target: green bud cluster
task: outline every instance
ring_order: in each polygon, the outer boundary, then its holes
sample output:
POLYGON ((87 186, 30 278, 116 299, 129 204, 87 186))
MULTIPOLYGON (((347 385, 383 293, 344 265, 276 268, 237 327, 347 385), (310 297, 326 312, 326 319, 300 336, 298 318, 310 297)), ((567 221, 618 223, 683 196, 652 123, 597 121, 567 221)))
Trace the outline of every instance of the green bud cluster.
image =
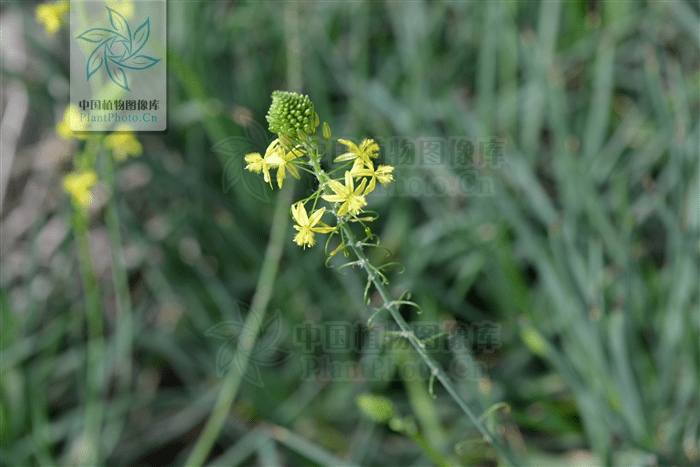
POLYGON ((314 106, 308 96, 286 91, 274 91, 272 95, 272 103, 266 117, 271 132, 292 137, 310 133, 315 130, 319 123, 318 116, 314 110, 314 106))

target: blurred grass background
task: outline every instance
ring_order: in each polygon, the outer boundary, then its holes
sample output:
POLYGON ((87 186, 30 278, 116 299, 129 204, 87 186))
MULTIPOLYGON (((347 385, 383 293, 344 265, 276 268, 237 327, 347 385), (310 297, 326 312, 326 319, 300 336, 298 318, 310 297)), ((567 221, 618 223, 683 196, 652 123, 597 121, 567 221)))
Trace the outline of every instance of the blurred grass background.
MULTIPOLYGON (((105 325, 99 465, 182 465, 204 425, 220 388, 215 359, 221 341, 205 336, 207 329, 246 310, 258 282, 279 190, 254 191, 256 175, 243 172, 241 156, 212 149, 228 137, 250 140, 251 120, 262 124, 274 89, 299 89, 309 95, 336 138, 500 137, 506 140, 504 165, 480 171, 493 182, 493 196, 379 196, 370 205, 381 214, 374 229, 407 271, 390 275, 392 293, 410 290, 425 313, 406 310, 408 319, 428 322, 499 323, 502 346, 496 351, 465 354, 487 368, 483 378, 462 383, 461 390, 479 414, 499 401, 509 404, 485 417, 521 457, 533 465, 700 465, 699 336, 700 219, 699 190, 700 19, 697 2, 574 2, 242 2, 168 1, 168 131, 139 134, 145 153, 117 167, 114 193, 102 182, 96 187, 89 227, 105 325), (126 332, 118 324, 119 283, 114 281, 113 251, 122 249, 132 313, 126 332), (118 237, 107 224, 119 218, 118 237)), ((66 465, 79 463, 85 450, 87 327, 70 207, 60 183, 81 143, 58 139, 54 129, 68 102, 68 30, 49 37, 34 17, 35 2, 3 2, 0 20, 2 27, 2 265, 0 300, 2 311, 2 465, 66 465)), ((262 388, 243 383, 207 461, 212 465, 432 465, 432 461, 414 440, 363 417, 353 400, 367 391, 390 398, 401 415, 413 417, 429 444, 447 459, 465 465, 496 465, 500 462, 440 386, 430 399, 425 381, 304 381, 292 328, 307 321, 365 321, 371 312, 361 302, 364 280, 351 268, 345 276, 324 268, 322 247, 304 251, 294 245, 289 227, 267 311, 281 310, 282 333, 276 345, 293 356, 279 365, 261 367, 262 388)), ((457 176, 456 167, 416 166, 396 173, 421 178, 457 176)), ((332 358, 355 363, 366 355, 352 351, 332 358)), ((295 184, 295 200, 305 193, 309 179, 295 184)))

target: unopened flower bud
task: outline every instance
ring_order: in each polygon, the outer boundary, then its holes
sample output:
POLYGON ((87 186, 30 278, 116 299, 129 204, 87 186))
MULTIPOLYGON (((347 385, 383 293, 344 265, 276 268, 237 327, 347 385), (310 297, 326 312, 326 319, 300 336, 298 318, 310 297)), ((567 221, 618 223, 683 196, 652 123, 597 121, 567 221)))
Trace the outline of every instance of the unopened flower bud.
POLYGON ((299 137, 299 135, 305 135, 314 131, 317 125, 318 117, 314 110, 314 106, 308 96, 286 91, 274 91, 272 95, 272 103, 268 112, 267 119, 270 131, 282 135, 287 135, 293 138, 299 137))

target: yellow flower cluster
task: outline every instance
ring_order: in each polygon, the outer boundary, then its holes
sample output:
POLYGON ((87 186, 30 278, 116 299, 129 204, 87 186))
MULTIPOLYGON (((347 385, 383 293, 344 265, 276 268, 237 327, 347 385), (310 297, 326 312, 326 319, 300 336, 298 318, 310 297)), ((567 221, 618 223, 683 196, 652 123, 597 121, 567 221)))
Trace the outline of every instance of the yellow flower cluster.
MULTIPOLYGON (((376 182, 386 185, 393 180, 393 167, 386 165, 375 166, 373 160, 378 157, 379 147, 375 141, 366 138, 359 146, 350 141, 341 139, 338 141, 348 147, 348 152, 336 158, 335 162, 352 162, 351 169, 345 171, 342 180, 327 179, 328 192, 319 190, 312 198, 321 198, 331 203, 336 203, 332 211, 338 219, 349 214, 355 218, 367 204, 366 196, 376 188, 376 182)), ((296 146, 287 151, 280 139, 275 139, 268 147, 263 157, 259 152, 245 155, 246 169, 256 173, 262 173, 265 182, 272 186, 270 169, 276 169, 277 184, 281 189, 287 172, 291 173, 295 178, 299 178, 298 167, 308 166, 318 177, 317 169, 311 161, 303 158, 307 151, 301 146, 296 146)), ((295 243, 303 247, 315 245, 314 233, 329 233, 335 231, 338 227, 331 227, 320 221, 327 208, 320 208, 308 214, 303 201, 301 201, 292 206, 291 212, 297 232, 294 238, 295 243)), ((324 134, 331 133, 324 130, 324 134)))
MULTIPOLYGON (((130 126, 123 124, 118 127, 104 139, 104 143, 107 148, 111 149, 116 160, 122 161, 130 155, 135 156, 141 155, 143 151, 142 145, 136 138, 130 126)), ((56 131, 59 136, 64 139, 70 139, 72 138, 84 140, 88 139, 90 132, 84 131, 87 127, 87 123, 80 120, 79 111, 76 106, 72 105, 66 108, 63 119, 56 125, 56 131), (80 129, 77 131, 71 131, 71 122, 73 127, 80 129)))
POLYGON ((132 130, 128 125, 120 125, 116 130, 105 138, 104 143, 107 148, 111 149, 116 160, 121 161, 127 158, 128 155, 137 156, 142 154, 143 150, 141 143, 136 139, 132 130))
POLYGON ((377 143, 370 139, 366 139, 358 146, 350 140, 339 139, 338 141, 348 147, 348 152, 336 158, 334 162, 354 161, 351 170, 345 172, 344 178, 345 186, 334 180, 329 181, 329 186, 335 194, 322 196, 326 201, 343 203, 337 214, 342 216, 348 212, 354 215, 358 215, 366 204, 365 196, 375 190, 377 180, 384 186, 393 180, 392 174, 394 167, 386 165, 380 165, 375 169, 372 159, 378 158, 379 147, 377 143), (363 178, 359 186, 355 189, 353 178, 363 178))
MULTIPOLYGON (((112 151, 114 158, 119 161, 123 160, 129 155, 137 156, 143 153, 142 144, 136 139, 132 130, 128 125, 121 125, 113 132, 104 138, 104 146, 112 151)), ((98 179, 96 173, 92 170, 68 173, 63 181, 63 187, 75 203, 82 206, 89 206, 93 200, 89 190, 96 184, 98 179)), ((86 140, 91 133, 84 131, 71 131, 71 121, 80 128, 85 128, 85 124, 80 124, 78 108, 74 106, 68 106, 65 111, 63 119, 56 125, 56 131, 59 136, 64 139, 76 138, 86 140)))
POLYGON ((97 176, 95 172, 91 170, 86 170, 79 172, 70 172, 63 180, 63 188, 71 197, 74 203, 86 207, 92 203, 92 196, 90 191, 97 181, 97 176))
MULTIPOLYGON (((70 10, 70 4, 69 0, 59 0, 55 2, 48 2, 38 5, 35 11, 36 20, 44 25, 47 34, 54 35, 62 27, 65 22, 65 17, 70 10)), ((128 19, 133 15, 134 7, 132 0, 108 0, 105 5, 120 14, 125 18, 128 19)))
POLYGON ((35 11, 36 18, 38 22, 43 23, 47 34, 54 35, 61 27, 64 23, 66 14, 70 11, 70 2, 67 0, 61 0, 54 2, 44 3, 38 6, 35 11))
MULTIPOLYGON (((348 233, 346 222, 350 221, 363 223, 371 219, 358 217, 367 203, 366 198, 376 187, 377 180, 384 186, 392 181, 394 168, 388 165, 375 166, 373 160, 379 156, 379 146, 374 140, 364 139, 359 146, 349 140, 339 139, 340 143, 348 147, 348 151, 336 158, 335 162, 345 163, 328 174, 322 169, 320 163, 322 156, 319 152, 316 131, 319 124, 319 118, 308 96, 286 91, 275 91, 272 95, 272 102, 267 117, 271 131, 279 135, 269 146, 263 155, 256 152, 245 155, 246 170, 263 174, 264 181, 272 187, 271 170, 276 169, 277 184, 281 189, 287 172, 300 179, 298 169, 304 170, 314 175, 320 186, 314 194, 292 206, 291 213, 297 232, 294 237, 294 242, 303 247, 315 245, 314 233, 339 233, 341 237, 341 248, 348 233), (336 220, 336 226, 328 226, 320 220, 326 211, 332 213, 336 220), (329 175, 351 165, 341 178, 333 179, 329 175), (316 209, 316 204, 322 199, 331 204, 331 210, 324 207, 316 209), (313 201, 312 213, 307 212, 305 204, 313 201)), ((328 124, 324 123, 322 129, 323 137, 330 141, 332 133, 328 124)), ((365 226, 365 232, 371 240, 372 236, 369 227, 365 226)))

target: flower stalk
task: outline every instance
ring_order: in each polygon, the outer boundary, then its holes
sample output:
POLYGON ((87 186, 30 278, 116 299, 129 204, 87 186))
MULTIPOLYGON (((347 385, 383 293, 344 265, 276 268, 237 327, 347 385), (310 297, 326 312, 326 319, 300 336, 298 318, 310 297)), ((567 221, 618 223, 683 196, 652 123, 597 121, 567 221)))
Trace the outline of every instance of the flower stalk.
MULTIPOLYGON (((382 300, 383 305, 380 309, 386 309, 399 327, 403 336, 408 339, 420 357, 430 370, 431 378, 431 395, 432 391, 432 382, 436 379, 442 384, 450 395, 469 418, 485 439, 491 445, 512 465, 523 465, 522 462, 517 462, 511 450, 502 442, 498 436, 490 432, 469 407, 449 377, 426 351, 425 345, 410 329, 408 324, 399 311, 399 304, 404 300, 394 301, 386 288, 386 282, 381 274, 377 274, 378 270, 366 256, 362 242, 357 241, 354 233, 346 221, 339 224, 346 239, 346 244, 357 259, 355 263, 362 267, 382 300)), ((318 161, 320 157, 311 157, 314 174, 319 182, 320 186, 326 186, 329 176, 322 170, 318 161)), ((318 151, 314 141, 307 148, 313 150, 317 156, 318 151)))
MULTIPOLYGON (((366 196, 376 188, 376 182, 385 185, 392 181, 393 167, 386 165, 375 166, 373 159, 378 158, 379 148, 375 141, 366 139, 358 145, 348 140, 337 140, 348 148, 348 152, 337 157, 334 161, 343 165, 327 173, 322 167, 318 141, 316 135, 319 119, 309 98, 294 93, 275 91, 267 119, 270 124, 270 130, 278 134, 264 157, 257 153, 246 155, 247 169, 261 174, 272 187, 270 170, 277 169, 277 180, 280 187, 287 172, 305 171, 313 175, 318 183, 318 189, 308 197, 294 204, 291 209, 291 214, 296 223, 295 243, 304 248, 315 244, 314 233, 330 234, 326 243, 326 252, 329 259, 341 250, 349 261, 341 267, 360 266, 367 275, 364 300, 370 306, 369 291, 372 285, 379 295, 382 304, 368 321, 368 327, 376 315, 387 310, 399 327, 401 337, 407 338, 430 371, 429 389, 432 396, 435 379, 441 383, 489 444, 511 465, 522 465, 503 441, 480 421, 439 364, 427 353, 425 343, 414 334, 398 310, 401 305, 410 305, 420 310, 420 306, 404 298, 407 294, 395 301, 386 288, 388 281, 382 270, 394 263, 375 267, 365 254, 365 247, 379 247, 379 243, 368 224, 376 217, 363 210, 367 203, 366 196), (340 245, 332 252, 328 252, 329 239, 336 234, 340 236, 340 245), (359 240, 350 223, 359 223, 364 227, 365 237, 359 240), (327 214, 335 216, 335 225, 327 225, 320 219, 327 214), (317 207, 321 199, 326 201, 329 207, 317 207), (334 173, 343 171, 342 177, 334 178, 334 173), (305 208, 307 204, 311 205, 310 212, 305 208)), ((323 123, 323 137, 330 140, 331 132, 328 123, 323 123)))
MULTIPOLYGON (((86 400, 84 416, 84 431, 77 461, 82 465, 96 465, 100 454, 100 442, 104 415, 100 398, 104 385, 104 329, 99 282, 94 267, 90 243, 88 207, 92 200, 89 190, 96 180, 94 173, 87 171, 78 176, 81 181, 73 183, 64 181, 64 187, 71 195, 74 208, 72 225, 76 243, 81 276, 85 294, 85 302, 87 333, 86 364, 86 400)), ((91 139, 85 151, 79 156, 77 165, 93 162, 98 149, 98 141, 91 139)))

